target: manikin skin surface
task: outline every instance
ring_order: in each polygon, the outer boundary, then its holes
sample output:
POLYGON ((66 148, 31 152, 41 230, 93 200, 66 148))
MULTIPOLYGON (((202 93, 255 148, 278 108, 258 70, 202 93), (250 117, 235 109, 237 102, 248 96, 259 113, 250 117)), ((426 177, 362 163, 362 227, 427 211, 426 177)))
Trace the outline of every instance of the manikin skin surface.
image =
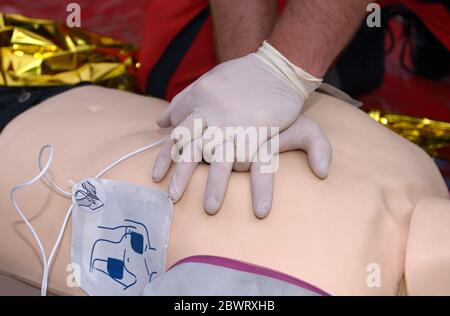
POLYGON ((420 201, 417 205, 412 216, 406 254, 405 277, 408 288, 408 294, 413 295, 450 295, 450 200, 446 200, 433 198, 427 198, 420 201))
MULTIPOLYGON (((415 207, 424 197, 448 200, 448 191, 435 165, 423 151, 377 123, 360 110, 329 96, 313 94, 307 104, 306 115, 318 122, 333 146, 333 159, 328 179, 321 180, 312 175, 303 152, 292 152, 281 155, 280 168, 275 176, 273 208, 268 218, 262 221, 255 218, 252 210, 249 173, 233 173, 223 207, 216 216, 207 216, 203 210, 203 190, 207 175, 207 166, 201 166, 196 170, 182 199, 175 206, 167 258, 167 267, 186 257, 194 255, 215 255, 238 259, 281 271, 306 281, 334 295, 398 295, 403 279, 411 218, 415 207), (376 287, 367 286, 367 267, 374 263, 380 267, 381 285, 376 287)), ((170 131, 159 129, 154 122, 167 105, 164 101, 93 86, 74 89, 47 100, 16 118, 0 133, 0 175, 0 228, 3 237, 0 241, 0 271, 37 285, 41 282, 42 268, 36 244, 26 226, 12 207, 9 196, 12 187, 33 177, 38 173, 36 162, 38 152, 44 144, 53 144, 55 152, 50 175, 62 187, 70 180, 78 181, 93 176, 114 160, 129 152, 169 135, 170 131)), ((55 240, 70 202, 47 188, 42 182, 17 192, 17 201, 39 234, 48 254, 55 240)), ((154 150, 135 156, 114 169, 104 177, 166 190, 170 176, 159 185, 151 181, 152 166, 158 151, 154 150)), ((80 288, 70 286, 72 278, 68 268, 70 260, 71 226, 70 221, 50 273, 49 291, 58 294, 84 294, 80 288)), ((407 254, 411 257, 420 256, 422 244, 407 254)), ((448 261, 450 250, 446 247, 448 261)))

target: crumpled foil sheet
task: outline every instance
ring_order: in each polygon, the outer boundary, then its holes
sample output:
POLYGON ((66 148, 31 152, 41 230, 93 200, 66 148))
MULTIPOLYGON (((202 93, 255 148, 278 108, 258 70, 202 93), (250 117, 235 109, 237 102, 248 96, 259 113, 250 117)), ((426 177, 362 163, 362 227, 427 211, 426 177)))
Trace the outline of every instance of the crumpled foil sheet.
POLYGON ((405 138, 421 147, 430 155, 436 158, 450 161, 450 123, 432 120, 427 118, 422 118, 390 113, 384 113, 378 110, 373 110, 368 113, 372 118, 405 138))
POLYGON ((47 20, 30 18, 15 14, 5 14, 0 12, 0 58, 1 63, 0 74, 0 86, 20 87, 27 86, 54 86, 90 82, 117 89, 134 91, 136 74, 140 64, 135 61, 136 52, 133 46, 122 43, 112 38, 94 33, 82 28, 69 28, 63 23, 47 20))

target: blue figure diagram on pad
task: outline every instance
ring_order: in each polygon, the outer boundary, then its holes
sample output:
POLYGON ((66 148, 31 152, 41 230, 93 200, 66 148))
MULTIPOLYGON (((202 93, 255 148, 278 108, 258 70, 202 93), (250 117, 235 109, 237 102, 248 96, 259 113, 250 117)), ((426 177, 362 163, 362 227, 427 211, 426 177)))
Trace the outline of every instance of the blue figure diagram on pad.
POLYGON ((127 219, 122 226, 110 227, 98 226, 98 229, 102 230, 100 234, 102 238, 95 241, 92 247, 90 261, 90 273, 102 273, 108 276, 112 280, 126 290, 132 287, 138 282, 142 282, 149 283, 156 272, 149 270, 149 266, 150 252, 157 250, 150 245, 149 233, 146 226, 139 222, 127 219), (139 278, 136 268, 145 272, 145 280, 139 278))

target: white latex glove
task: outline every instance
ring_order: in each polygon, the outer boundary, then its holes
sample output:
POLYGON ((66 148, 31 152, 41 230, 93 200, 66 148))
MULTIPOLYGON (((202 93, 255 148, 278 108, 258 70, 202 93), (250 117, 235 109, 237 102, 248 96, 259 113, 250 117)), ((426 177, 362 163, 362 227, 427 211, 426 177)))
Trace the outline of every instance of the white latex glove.
MULTIPOLYGON (((273 160, 280 153, 289 151, 302 150, 307 154, 309 166, 313 172, 317 177, 322 179, 327 178, 332 156, 332 148, 329 142, 317 123, 304 115, 300 115, 296 122, 278 136, 278 150, 272 150, 273 146, 271 146, 272 139, 262 146, 260 150, 264 150, 269 153, 273 160)), ((251 183, 253 210, 256 217, 262 219, 268 216, 272 206, 273 191, 274 173, 261 172, 264 165, 268 165, 268 162, 255 161, 251 165, 251 183)))
MULTIPOLYGON (((189 130, 191 138, 177 139, 177 144, 183 148, 183 158, 188 157, 199 151, 200 143, 203 147, 212 144, 203 134, 210 134, 214 127, 223 130, 227 127, 247 127, 266 128, 277 127, 281 133, 296 121, 309 94, 320 85, 321 80, 313 77, 291 63, 270 45, 265 43, 256 53, 220 64, 193 83, 174 98, 169 107, 161 116, 157 123, 161 127, 183 127, 189 130), (202 119, 202 127, 199 132, 194 130, 194 119, 202 119)), ((274 135, 258 136, 256 148, 249 148, 245 157, 238 157, 241 163, 235 163, 237 158, 224 162, 214 161, 215 156, 232 151, 235 144, 236 134, 214 143, 214 157, 205 157, 210 166, 204 199, 204 209, 209 214, 216 214, 223 202, 232 169, 239 170, 248 170, 258 148, 274 135)), ((169 195, 175 202, 180 199, 198 162, 178 162, 169 187, 169 195)), ((160 182, 167 173, 171 164, 171 149, 175 140, 169 139, 163 146, 156 160, 153 172, 153 181, 160 182)))

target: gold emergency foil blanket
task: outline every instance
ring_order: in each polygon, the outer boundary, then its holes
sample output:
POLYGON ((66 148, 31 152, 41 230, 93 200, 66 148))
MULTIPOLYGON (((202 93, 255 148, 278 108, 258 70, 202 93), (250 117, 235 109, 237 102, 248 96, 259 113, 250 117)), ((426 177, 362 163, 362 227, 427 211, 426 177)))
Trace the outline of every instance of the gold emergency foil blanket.
POLYGON ((0 12, 0 49, 1 67, 0 86, 20 87, 25 86, 53 86, 79 83, 83 81, 90 82, 124 90, 134 90, 135 85, 136 69, 139 65, 134 63, 134 48, 109 37, 100 35, 81 28, 70 28, 62 23, 48 20, 29 18, 15 14, 5 14, 0 12))
POLYGON ((450 123, 432 120, 425 118, 421 118, 389 113, 384 113, 378 110, 369 111, 369 115, 374 119, 400 135, 423 148, 425 151, 433 157, 450 161, 450 123))

